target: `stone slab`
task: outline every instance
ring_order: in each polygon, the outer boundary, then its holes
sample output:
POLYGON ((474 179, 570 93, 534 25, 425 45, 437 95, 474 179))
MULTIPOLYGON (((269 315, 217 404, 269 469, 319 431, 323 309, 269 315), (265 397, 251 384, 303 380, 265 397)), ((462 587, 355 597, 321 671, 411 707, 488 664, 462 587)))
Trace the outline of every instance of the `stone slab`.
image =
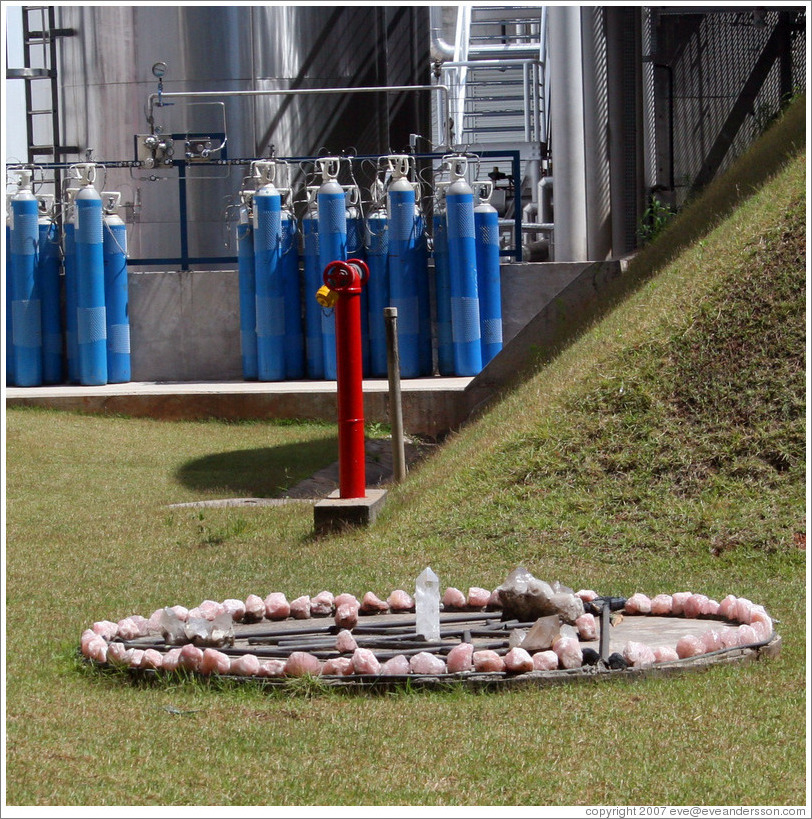
POLYGON ((370 525, 375 521, 385 502, 387 491, 382 489, 373 489, 367 488, 365 498, 340 498, 340 490, 335 490, 328 497, 314 504, 314 527, 317 534, 321 534, 339 530, 351 525, 370 525))

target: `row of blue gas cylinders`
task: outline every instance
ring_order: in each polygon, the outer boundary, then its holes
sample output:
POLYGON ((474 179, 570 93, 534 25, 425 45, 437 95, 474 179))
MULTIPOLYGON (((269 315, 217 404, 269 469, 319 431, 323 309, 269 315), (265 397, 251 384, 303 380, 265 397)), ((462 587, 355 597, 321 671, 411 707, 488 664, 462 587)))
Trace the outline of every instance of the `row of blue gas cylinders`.
POLYGON ((252 193, 252 213, 244 206, 238 229, 240 312, 243 377, 263 381, 336 378, 335 323, 332 310, 322 308, 315 299, 325 266, 335 260, 363 258, 371 271, 362 295, 363 372, 367 377, 386 377, 387 361, 384 307, 398 308, 398 340, 401 378, 430 376, 434 373, 431 296, 435 304, 437 369, 442 376, 475 376, 502 348, 502 332, 498 213, 487 202, 474 206, 474 195, 467 183, 453 184, 446 189, 444 210, 433 216, 434 278, 430 281, 426 223, 415 205, 414 187, 405 179, 390 185, 386 207, 373 211, 364 220, 355 208, 348 208, 344 188, 333 180, 320 186, 315 204, 298 223, 290 210, 282 207, 281 194, 269 183, 252 193))
POLYGON ((68 382, 91 386, 127 382, 131 380, 129 311, 126 254, 126 225, 116 214, 103 215, 101 196, 91 185, 78 190, 74 200, 75 218, 64 223, 64 258, 57 225, 46 216, 40 216, 37 198, 25 187, 12 197, 7 228, 8 268, 6 282, 6 380, 8 384, 27 387, 68 382), (64 321, 60 270, 64 264, 64 321))

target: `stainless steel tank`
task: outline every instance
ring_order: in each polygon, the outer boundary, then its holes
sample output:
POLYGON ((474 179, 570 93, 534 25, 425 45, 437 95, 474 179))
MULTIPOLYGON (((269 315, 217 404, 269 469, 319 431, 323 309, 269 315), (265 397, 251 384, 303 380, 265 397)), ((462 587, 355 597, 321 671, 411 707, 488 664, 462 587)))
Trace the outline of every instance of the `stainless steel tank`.
MULTIPOLYGON (((137 155, 135 136, 150 133, 145 109, 148 96, 159 88, 151 68, 157 63, 166 63, 162 92, 216 91, 428 84, 430 71, 428 7, 372 6, 109 6, 57 6, 57 26, 74 30, 76 35, 61 39, 58 69, 62 98, 62 143, 81 147, 80 161, 90 149, 92 161, 134 160, 137 155)), ((428 136, 429 98, 423 93, 376 94, 180 99, 155 109, 155 122, 166 135, 217 135, 225 131, 227 158, 255 158, 269 155, 302 157, 325 153, 381 154, 407 147, 410 132, 428 136)), ((131 259, 207 259, 237 254, 234 246, 226 249, 223 211, 228 198, 236 196, 248 167, 189 164, 184 192, 176 168, 108 169, 105 190, 122 190, 130 236, 131 259), (189 232, 179 229, 184 208, 189 232)), ((175 159, 183 155, 185 142, 175 139, 175 159)))

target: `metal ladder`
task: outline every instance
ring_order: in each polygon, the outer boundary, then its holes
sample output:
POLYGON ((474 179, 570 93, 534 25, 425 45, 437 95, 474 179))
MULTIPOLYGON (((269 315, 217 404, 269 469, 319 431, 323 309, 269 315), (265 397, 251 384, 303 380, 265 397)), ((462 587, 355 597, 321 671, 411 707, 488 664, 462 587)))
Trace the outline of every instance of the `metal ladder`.
MULTIPOLYGON (((27 163, 36 165, 41 162, 60 162, 65 155, 75 154, 80 151, 76 146, 60 146, 59 99, 59 90, 57 74, 57 43, 59 38, 74 35, 73 30, 57 28, 55 22, 55 10, 53 6, 22 6, 23 66, 19 68, 7 68, 6 79, 22 79, 25 83, 25 96, 27 147, 27 163)), ((52 180, 57 189, 59 185, 59 171, 53 171, 52 180)))

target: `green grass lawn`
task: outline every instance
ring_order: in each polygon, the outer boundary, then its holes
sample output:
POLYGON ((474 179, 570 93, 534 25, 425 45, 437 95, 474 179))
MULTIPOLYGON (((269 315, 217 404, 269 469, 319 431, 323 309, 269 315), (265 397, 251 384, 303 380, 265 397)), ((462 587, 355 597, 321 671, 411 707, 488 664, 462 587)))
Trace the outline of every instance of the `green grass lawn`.
POLYGON ((240 805, 803 805, 806 800, 806 623, 805 502, 805 154, 793 152, 772 178, 728 213, 710 194, 682 216, 706 225, 687 245, 670 231, 636 261, 640 285, 586 332, 444 445, 394 490, 374 528, 315 538, 311 506, 169 510, 169 504, 199 499, 275 493, 335 458, 335 428, 322 425, 175 423, 18 409, 6 412, 6 801, 11 806, 240 805), (85 669, 74 657, 81 632, 93 621, 149 613, 160 606, 284 591, 289 598, 321 591, 388 594, 394 588, 412 589, 416 575, 430 564, 445 585, 495 587, 519 563, 546 580, 620 596, 689 590, 720 599, 729 592, 767 606, 784 643, 779 658, 748 665, 721 666, 696 674, 481 693, 465 690, 349 695, 309 688, 279 692, 185 681, 143 686, 85 669))

